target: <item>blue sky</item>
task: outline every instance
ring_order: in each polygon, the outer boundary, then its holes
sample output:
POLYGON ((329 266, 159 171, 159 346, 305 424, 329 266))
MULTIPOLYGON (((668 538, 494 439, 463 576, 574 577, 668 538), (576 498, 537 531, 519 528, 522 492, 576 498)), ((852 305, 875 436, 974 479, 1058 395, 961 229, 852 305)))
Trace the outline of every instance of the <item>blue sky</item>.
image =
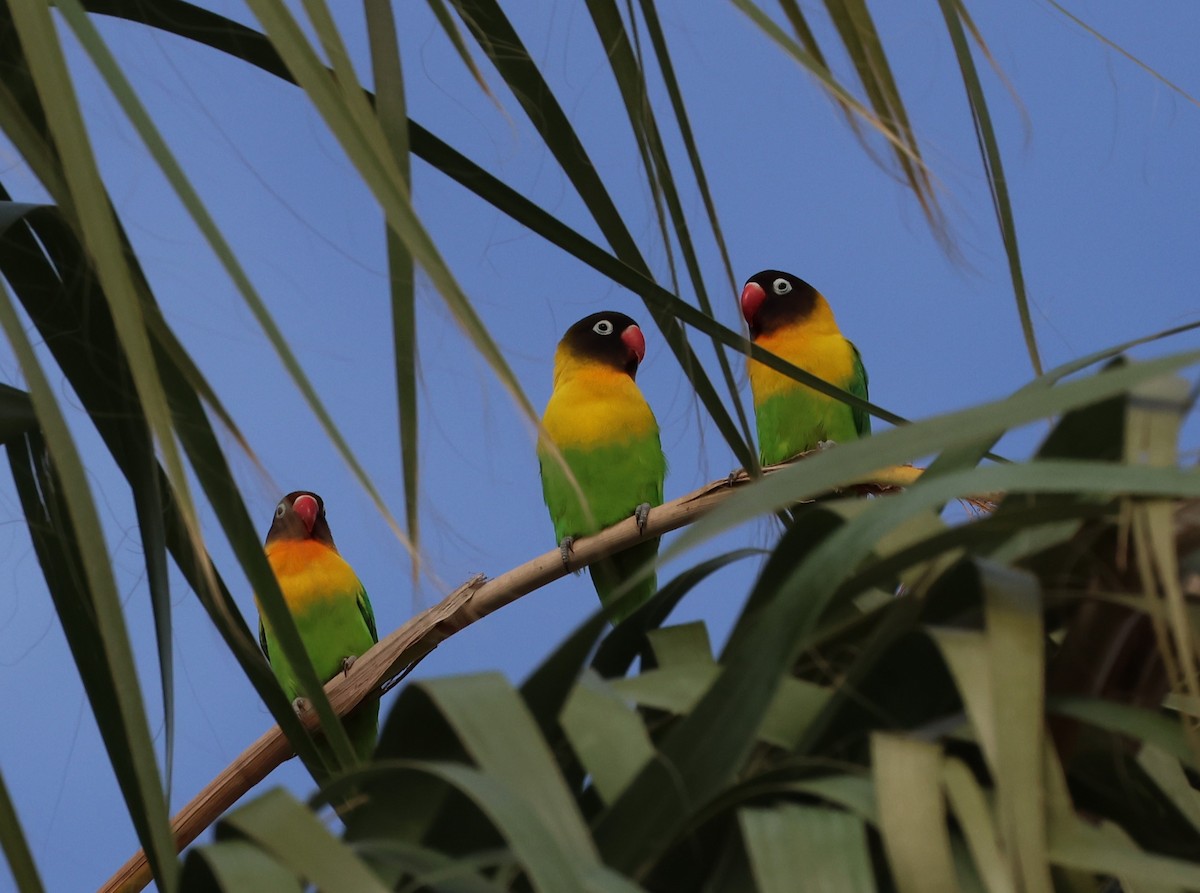
MULTIPOLYGON (((866 156, 824 94, 731 5, 666 0, 659 8, 739 280, 769 266, 800 274, 824 293, 869 367, 873 401, 914 419, 1004 396, 1032 377, 959 76, 936 3, 872 5, 949 218, 962 262, 939 249, 910 194, 866 156)), ((429 284, 418 284, 423 545, 428 574, 412 592, 409 559, 321 433, 258 327, 90 69, 74 54, 81 94, 108 186, 169 319, 245 432, 265 472, 228 443, 247 504, 265 532, 278 496, 299 487, 323 494, 336 540, 370 592, 383 634, 475 572, 497 575, 553 547, 553 532, 541 499, 531 428, 465 341, 429 284)), ((1020 104, 981 61, 1008 175, 1035 321, 1047 368, 1123 340, 1195 320, 1200 259, 1200 109, 1038 1, 970 5, 1020 104)), ((399 517, 402 507, 383 232, 380 215, 335 142, 298 90, 204 48, 127 24, 101 21, 103 32, 260 290, 344 434, 399 517)), ((99 885, 137 846, 28 540, 11 482, 0 477, 0 570, 8 595, 0 604, 0 712, 11 720, 0 742, 0 764, 50 890, 77 890, 99 885)), ((645 321, 647 357, 638 379, 659 419, 668 460, 667 499, 724 475, 737 463, 690 398, 686 381, 636 298, 534 236, 418 160, 413 163, 417 209, 536 407, 549 396, 553 347, 570 323, 598 309, 616 309, 645 321)), ((550 211, 598 240, 595 228, 510 95, 498 89, 499 107, 481 93, 423 6, 403 3, 402 46, 411 117, 550 211)), ((582 4, 510 3, 518 29, 556 91, 661 282, 667 259, 623 110, 582 4)), ((189 591, 174 581, 178 733, 171 809, 177 809, 267 727, 270 719, 189 591)), ((596 603, 589 580, 572 577, 538 591, 451 638, 423 662, 412 678, 497 670, 518 683, 596 603)), ((1194 46, 1200 10, 1187 1, 1138 6, 1092 0, 1069 8, 1195 96, 1200 93, 1194 46)), ((155 651, 132 508, 98 438, 76 424, 123 587, 148 702, 159 717, 155 651)), ((675 620, 703 619, 720 642, 756 569, 747 563, 718 574, 678 609, 675 620)), ((707 280, 725 325, 741 324, 710 239, 699 241, 707 280)), ((0 141, 0 172, 17 200, 36 201, 44 195, 10 147, 0 141)), ((251 623, 254 602, 214 524, 209 525, 213 551, 251 623)), ((364 78, 369 70, 362 24, 348 6, 341 21, 364 78)), ((730 533, 705 550, 770 542, 764 525, 730 533)), ((312 785, 294 760, 268 780, 307 795, 312 785)), ((1007 437, 1002 452, 1027 456, 1041 429, 1007 437)), ((1144 349, 1139 356, 1198 345, 1193 334, 1144 349)), ((699 233, 703 207, 691 189, 684 203, 699 233)), ((0 380, 21 384, 16 363, 3 353, 0 380)), ((250 23, 237 3, 210 7, 250 23)), ((1190 427, 1184 444, 1195 459, 1196 431, 1190 427)))

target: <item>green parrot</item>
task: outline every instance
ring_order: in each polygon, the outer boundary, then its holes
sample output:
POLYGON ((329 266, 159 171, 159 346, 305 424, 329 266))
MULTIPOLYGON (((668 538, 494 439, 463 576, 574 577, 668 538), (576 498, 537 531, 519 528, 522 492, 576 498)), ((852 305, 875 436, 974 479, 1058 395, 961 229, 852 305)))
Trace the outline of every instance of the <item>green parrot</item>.
MULTIPOLYGON (((866 400, 868 396, 868 377, 857 348, 841 334, 827 300, 809 284, 785 271, 765 270, 748 279, 741 293, 741 307, 752 339, 756 344, 799 367, 866 400)), ((870 415, 809 388, 753 359, 749 360, 749 374, 755 407, 761 463, 772 466, 827 442, 845 442, 870 434, 870 415)))
MULTIPOLYGON (((543 492, 566 565, 574 537, 593 534, 633 514, 643 531, 650 507, 662 504, 666 461, 661 448, 657 422, 634 379, 645 352, 645 338, 633 319, 623 314, 607 311, 593 314, 570 326, 557 347, 554 363, 554 386, 542 420, 546 438, 561 452, 584 498, 584 502, 545 441, 539 441, 538 452, 543 492)), ((660 540, 654 538, 591 565, 591 577, 607 617, 616 624, 646 602, 657 589, 656 577, 651 573, 623 595, 616 595, 623 584, 656 557, 660 540)))
MULTIPOLYGON (((378 641, 375 617, 365 589, 350 565, 340 556, 334 544, 321 497, 305 490, 290 493, 278 503, 265 545, 266 555, 319 679, 326 683, 340 672, 347 672, 352 663, 378 641)), ((293 669, 280 648, 260 609, 259 632, 260 645, 287 696, 299 701, 300 689, 293 669)), ((343 721, 357 755, 365 761, 374 749, 378 724, 378 701, 361 708, 343 721)))

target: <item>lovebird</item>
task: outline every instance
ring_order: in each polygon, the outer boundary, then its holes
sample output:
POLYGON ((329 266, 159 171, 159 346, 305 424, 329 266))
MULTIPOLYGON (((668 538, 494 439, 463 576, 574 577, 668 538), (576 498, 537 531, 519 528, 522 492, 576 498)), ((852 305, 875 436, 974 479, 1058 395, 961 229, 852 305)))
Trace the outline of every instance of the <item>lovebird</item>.
MULTIPOLYGON (((560 451, 583 496, 583 501, 543 439, 537 447, 543 491, 565 566, 568 562, 573 538, 595 533, 633 514, 643 532, 650 507, 662 504, 666 465, 656 420, 634 379, 645 352, 645 338, 634 320, 622 313, 608 311, 591 314, 568 328, 555 352, 553 388, 542 421, 546 437, 560 451)), ((618 588, 657 556, 659 541, 656 537, 591 565, 590 574, 607 617, 614 625, 648 600, 658 588, 653 573, 618 597, 618 588)))
MULTIPOLYGON (((799 367, 862 398, 868 399, 868 377, 857 348, 841 334, 827 300, 808 283, 786 272, 767 269, 748 279, 741 293, 741 307, 754 343, 799 367)), ((870 415, 809 388, 751 358, 748 365, 756 417, 761 463, 772 466, 825 443, 850 441, 870 434, 870 415)))
MULTIPOLYGON (((341 672, 348 672, 353 662, 379 640, 373 610, 363 584, 335 547, 321 497, 309 491, 292 491, 277 504, 265 545, 265 552, 317 675, 325 683, 341 672)), ((260 609, 259 643, 284 691, 297 707, 301 694, 295 674, 260 609)), ((347 732, 357 754, 364 760, 370 757, 377 735, 379 703, 375 700, 344 720, 347 732)))

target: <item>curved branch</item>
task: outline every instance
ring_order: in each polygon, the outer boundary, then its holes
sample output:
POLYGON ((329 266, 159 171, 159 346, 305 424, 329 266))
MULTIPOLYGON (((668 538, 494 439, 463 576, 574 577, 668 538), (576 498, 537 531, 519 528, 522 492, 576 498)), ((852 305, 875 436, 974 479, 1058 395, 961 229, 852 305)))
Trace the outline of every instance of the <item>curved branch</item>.
MULTIPOLYGON (((480 574, 462 584, 436 605, 416 615, 359 657, 348 674, 338 674, 324 689, 337 715, 345 716, 369 698, 377 698, 400 679, 405 672, 453 634, 515 600, 593 562, 630 547, 645 538, 659 536, 694 522, 752 479, 742 470, 729 478, 716 481, 650 510, 643 535, 632 516, 594 535, 575 539, 569 568, 565 567, 557 547, 491 580, 480 574)), ((294 752, 276 725, 260 737, 177 813, 171 823, 177 847, 180 851, 294 752)), ((101 887, 99 893, 135 893, 152 880, 144 853, 140 850, 101 887)), ((921 470, 897 465, 873 476, 877 480, 868 486, 872 492, 888 492, 901 489, 894 481, 912 482, 921 470)), ((309 730, 317 728, 317 715, 309 709, 299 717, 309 730)), ((764 469, 764 474, 785 466, 764 469)))

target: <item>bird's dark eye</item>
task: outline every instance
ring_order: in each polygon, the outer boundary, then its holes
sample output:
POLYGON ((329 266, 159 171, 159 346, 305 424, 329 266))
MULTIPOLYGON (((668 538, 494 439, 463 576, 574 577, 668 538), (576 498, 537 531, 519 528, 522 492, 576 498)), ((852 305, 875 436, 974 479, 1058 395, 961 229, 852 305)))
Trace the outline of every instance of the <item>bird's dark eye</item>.
POLYGON ((286 510, 286 504, 282 502, 277 505, 275 512, 275 518, 282 518, 286 510))
POLYGON ((792 284, 783 278, 776 278, 772 284, 772 287, 775 294, 780 295, 784 295, 788 293, 792 290, 792 284))
POLYGON ((614 330, 614 327, 611 321, 605 319, 597 322, 593 327, 593 331, 603 336, 611 335, 614 330))

